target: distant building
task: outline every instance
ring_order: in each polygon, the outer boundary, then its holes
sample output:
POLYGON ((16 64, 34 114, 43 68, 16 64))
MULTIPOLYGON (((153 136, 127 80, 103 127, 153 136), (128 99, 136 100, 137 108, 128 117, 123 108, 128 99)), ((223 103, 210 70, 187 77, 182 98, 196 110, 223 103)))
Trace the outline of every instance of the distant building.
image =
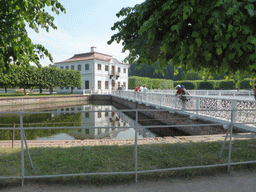
MULTIPOLYGON (((55 62, 55 66, 60 69, 66 69, 77 70, 81 72, 82 80, 82 88, 74 87, 74 93, 82 93, 84 89, 91 89, 95 92, 107 91, 115 89, 124 85, 128 89, 128 74, 129 64, 123 63, 114 58, 110 55, 105 54, 97 52, 95 52, 95 47, 91 47, 91 52, 76 54, 71 58, 61 62, 55 62)), ((61 88, 57 88, 57 93, 71 92, 71 87, 63 87, 61 88)))

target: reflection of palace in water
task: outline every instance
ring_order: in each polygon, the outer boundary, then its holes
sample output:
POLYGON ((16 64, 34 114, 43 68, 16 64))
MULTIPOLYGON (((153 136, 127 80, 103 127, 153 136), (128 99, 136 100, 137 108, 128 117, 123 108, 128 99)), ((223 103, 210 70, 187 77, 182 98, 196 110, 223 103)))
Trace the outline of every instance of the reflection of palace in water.
MULTIPOLYGON (((70 107, 57 110, 59 111, 76 112, 85 111, 81 114, 82 118, 81 127, 91 126, 96 128, 84 128, 78 129, 74 131, 69 132, 68 134, 76 139, 85 139, 92 138, 90 139, 111 138, 117 138, 119 134, 123 134, 123 138, 127 138, 124 136, 128 134, 134 136, 135 133, 133 128, 129 128, 135 126, 135 121, 123 113, 121 112, 111 112, 112 110, 116 110, 116 108, 110 105, 85 105, 77 107, 70 107), (98 112, 88 112, 90 111, 100 111, 98 112), (105 128, 97 128, 98 127, 107 127, 105 128), (119 128, 111 128, 113 127, 121 127, 119 128)), ((145 128, 140 128, 138 131, 139 136, 144 138, 147 137, 154 137, 154 135, 145 128)))

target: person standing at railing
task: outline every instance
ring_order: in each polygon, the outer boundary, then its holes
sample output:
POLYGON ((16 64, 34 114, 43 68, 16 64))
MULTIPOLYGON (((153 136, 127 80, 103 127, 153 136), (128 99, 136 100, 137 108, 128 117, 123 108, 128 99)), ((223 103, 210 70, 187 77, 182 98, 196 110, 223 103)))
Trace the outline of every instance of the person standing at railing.
MULTIPOLYGON (((185 104, 186 100, 186 97, 182 95, 185 95, 185 90, 182 89, 180 85, 177 85, 176 87, 177 91, 175 95, 176 96, 177 96, 181 99, 182 103, 182 109, 185 109, 185 106, 186 102, 185 104)), ((185 86, 184 87, 185 89, 185 86)))
POLYGON ((139 92, 143 92, 143 88, 140 84, 139 87, 139 92))
POLYGON ((135 87, 135 92, 138 92, 139 90, 139 89, 136 85, 135 87))
POLYGON ((254 84, 254 85, 253 88, 254 86, 253 92, 254 90, 254 97, 256 101, 256 84, 254 84))
POLYGON ((147 94, 147 89, 145 84, 143 87, 143 93, 146 94, 147 94))
POLYGON ((176 89, 177 90, 175 96, 180 96, 182 92, 181 87, 182 86, 178 85, 177 84, 176 89))

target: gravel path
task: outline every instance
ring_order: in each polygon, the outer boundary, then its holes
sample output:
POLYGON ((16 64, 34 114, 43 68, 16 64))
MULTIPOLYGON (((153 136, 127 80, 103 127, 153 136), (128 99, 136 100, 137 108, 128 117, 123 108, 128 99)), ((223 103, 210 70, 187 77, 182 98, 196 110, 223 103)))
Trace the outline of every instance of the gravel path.
MULTIPOLYGON (((84 140, 57 140, 53 141, 33 140, 29 140, 27 141, 28 147, 66 147, 85 146, 89 146, 112 145, 133 145, 134 143, 134 139, 88 139, 84 140)), ((146 138, 138 139, 138 145, 145 144, 163 144, 174 143, 197 142, 206 142, 223 141, 225 138, 225 134, 217 134, 219 135, 214 135, 184 136, 166 137, 146 138)), ((238 134, 234 134, 234 139, 238 140, 254 138, 256 137, 256 134, 250 133, 242 133, 238 134)), ((0 141, 0 147, 11 147, 12 145, 12 141, 10 140, 2 140, 4 141, 0 141)), ((14 140, 14 147, 19 147, 21 146, 21 142, 20 140, 16 140, 15 142, 14 140)))

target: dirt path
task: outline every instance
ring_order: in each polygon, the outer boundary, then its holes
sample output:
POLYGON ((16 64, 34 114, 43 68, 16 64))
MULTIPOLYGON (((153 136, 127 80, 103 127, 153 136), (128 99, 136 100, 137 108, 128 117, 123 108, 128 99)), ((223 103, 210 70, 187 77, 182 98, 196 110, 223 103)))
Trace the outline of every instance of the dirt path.
MULTIPOLYGON (((89 146, 112 145, 134 145, 134 139, 87 139, 85 140, 56 140, 52 141, 40 140, 29 140, 27 141, 28 147, 66 147, 85 146, 89 146)), ((138 139, 138 143, 139 145, 144 144, 166 144, 175 143, 198 142, 206 142, 223 141, 225 138, 225 134, 219 134, 217 135, 210 135, 188 136, 183 136, 167 137, 145 138, 138 139)), ((233 134, 233 140, 239 140, 255 138, 256 134, 252 133, 241 133, 237 134, 233 134)), ((11 147, 12 145, 12 141, 10 140, 3 140, 1 141, 0 142, 0 147, 11 147)), ((14 147, 19 147, 21 146, 21 142, 20 140, 16 140, 15 142, 14 140, 14 147)))
POLYGON ((256 191, 256 172, 243 171, 241 172, 234 172, 230 175, 224 174, 220 174, 216 176, 198 177, 190 179, 168 179, 152 182, 154 181, 143 182, 139 181, 138 183, 127 184, 112 186, 102 186, 100 187, 84 185, 60 185, 32 184, 28 184, 23 187, 9 187, 0 189, 1 192, 65 192, 83 192, 87 191, 92 192, 152 192, 170 192, 168 191, 177 192, 242 192, 246 191, 251 192, 256 191))

